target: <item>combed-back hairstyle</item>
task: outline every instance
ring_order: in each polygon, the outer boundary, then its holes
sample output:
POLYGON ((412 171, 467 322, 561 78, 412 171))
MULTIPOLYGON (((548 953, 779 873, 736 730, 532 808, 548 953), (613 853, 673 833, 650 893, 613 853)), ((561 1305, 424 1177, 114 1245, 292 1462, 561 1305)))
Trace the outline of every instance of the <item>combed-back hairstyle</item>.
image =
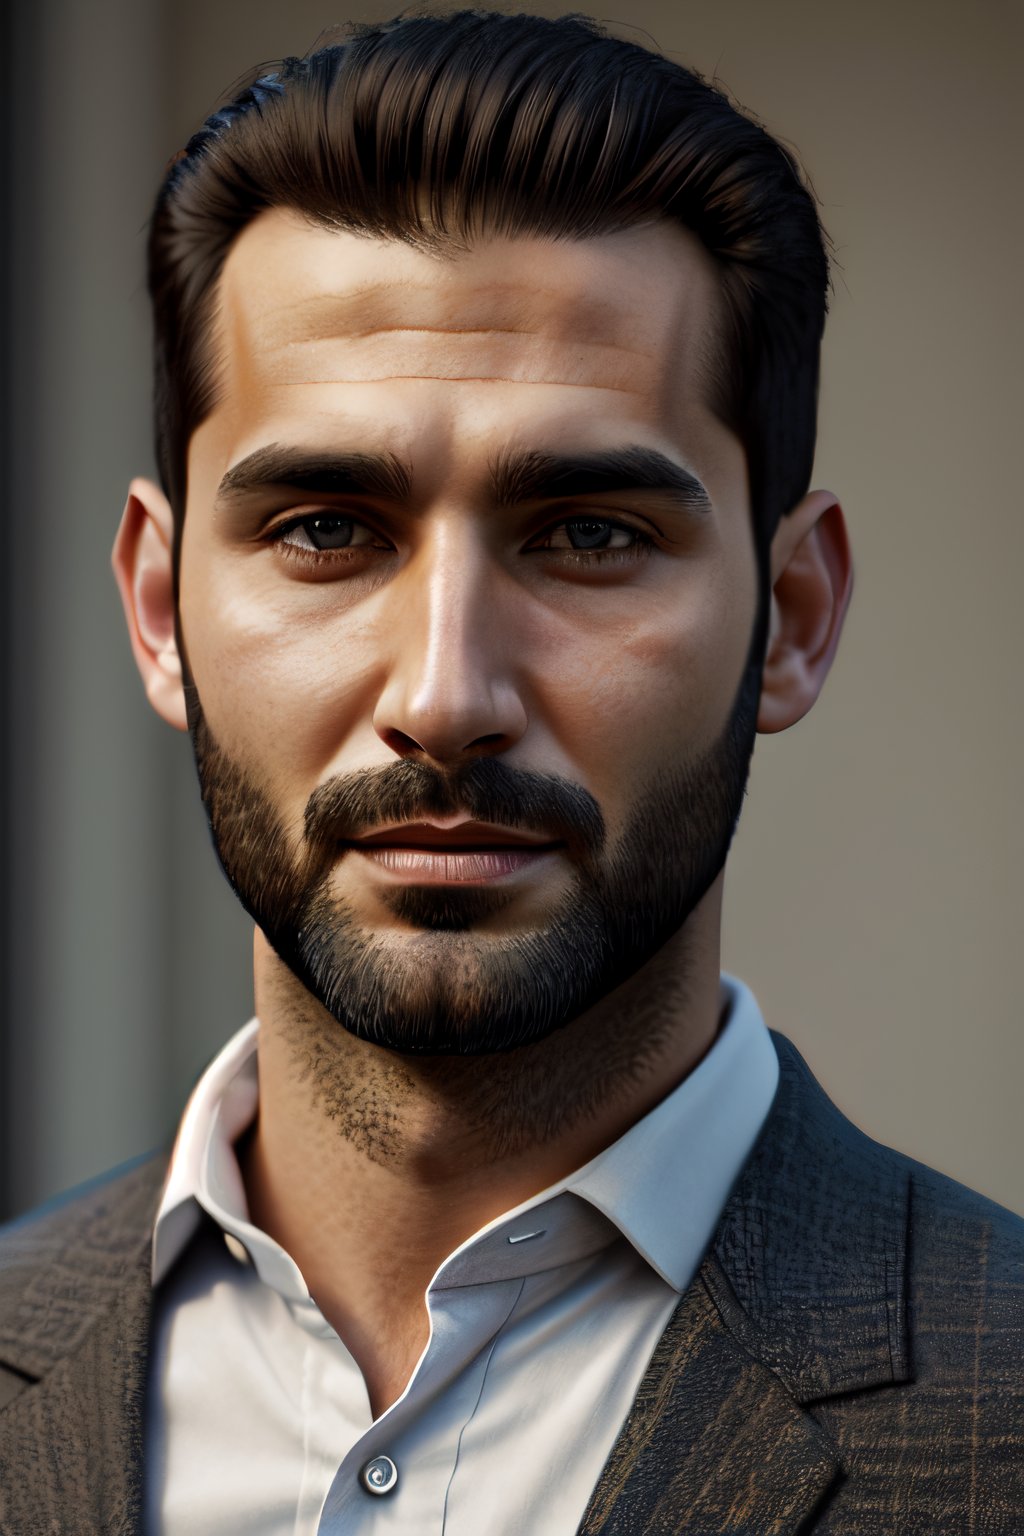
POLYGON ((698 236, 719 266, 723 302, 710 405, 744 445, 750 479, 755 538, 763 575, 767 544, 779 520, 808 489, 814 451, 820 344, 827 302, 828 265, 815 205, 788 151, 696 74, 658 54, 609 35, 585 16, 552 19, 466 10, 446 15, 419 15, 352 29, 345 38, 254 78, 235 99, 212 115, 171 164, 157 200, 149 241, 149 282, 154 307, 156 441, 159 470, 179 528, 185 511, 187 442, 216 402, 213 309, 219 273, 234 238, 263 208, 285 205, 319 226, 392 238, 438 250, 462 248, 484 234, 587 238, 668 217, 698 236))

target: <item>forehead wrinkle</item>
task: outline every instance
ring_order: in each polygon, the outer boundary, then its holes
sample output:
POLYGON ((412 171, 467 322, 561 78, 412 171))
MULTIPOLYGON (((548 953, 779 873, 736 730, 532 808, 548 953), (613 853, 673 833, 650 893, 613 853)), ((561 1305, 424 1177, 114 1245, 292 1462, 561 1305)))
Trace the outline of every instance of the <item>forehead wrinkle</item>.
MULTIPOLYGON (((294 337, 278 344, 280 349, 307 344, 311 341, 346 340, 358 341, 381 336, 392 336, 423 335, 485 337, 499 335, 525 336, 552 339, 549 333, 531 328, 508 326, 455 326, 395 325, 376 327, 357 331, 353 330, 335 333, 318 331, 313 335, 305 337, 294 337)), ((578 344, 585 346, 605 346, 610 344, 578 339, 578 344)))
POLYGON ((534 336, 586 346, 621 347, 633 338, 636 317, 624 317, 616 305, 580 290, 541 290, 525 295, 517 285, 491 283, 465 293, 454 286, 458 273, 442 273, 435 284, 400 285, 392 284, 358 288, 349 293, 313 294, 275 305, 271 314, 248 319, 263 345, 276 346, 328 339, 360 340, 387 334, 490 335, 534 336), (450 322, 444 316, 454 300, 458 303, 450 322), (500 323, 491 323, 497 313, 500 323))
POLYGON ((619 385, 607 385, 578 380, 571 380, 503 377, 498 375, 460 375, 398 374, 396 375, 362 376, 350 380, 336 378, 321 380, 312 379, 275 381, 274 388, 290 389, 308 387, 317 387, 323 384, 359 384, 417 382, 429 382, 526 385, 532 387, 539 385, 601 391, 607 393, 643 396, 644 391, 619 385))
MULTIPOLYGON (((541 330, 504 326, 478 327, 461 327, 393 326, 364 331, 330 334, 320 332, 308 337, 293 337, 249 350, 265 355, 289 354, 295 349, 324 346, 334 343, 356 343, 381 338, 405 338, 430 337, 466 339, 504 337, 530 338, 544 344, 571 342, 574 352, 612 353, 617 359, 626 358, 649 365, 656 360, 651 353, 638 346, 627 346, 618 342, 577 337, 560 337, 541 330)), ((425 374, 416 376, 435 377, 425 374)))
POLYGON ((368 339, 318 337, 307 341, 290 339, 272 348, 261 347, 248 335, 245 344, 251 372, 272 388, 304 384, 392 382, 416 380, 522 383, 611 390, 633 396, 653 388, 662 362, 639 347, 553 338, 548 333, 496 327, 486 330, 449 330, 387 329, 368 339))

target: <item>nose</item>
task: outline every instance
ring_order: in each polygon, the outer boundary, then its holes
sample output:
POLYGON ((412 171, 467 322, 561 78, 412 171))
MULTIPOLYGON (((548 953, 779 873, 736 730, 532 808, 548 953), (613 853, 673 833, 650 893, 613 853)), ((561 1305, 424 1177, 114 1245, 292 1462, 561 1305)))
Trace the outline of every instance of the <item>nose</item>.
POLYGON ((388 586, 385 617, 390 661, 387 677, 374 711, 373 724, 380 739, 400 757, 422 756, 449 766, 472 757, 506 752, 526 731, 527 715, 513 660, 516 645, 513 627, 496 592, 501 581, 481 540, 453 525, 436 527, 428 545, 420 548, 407 568, 388 586))

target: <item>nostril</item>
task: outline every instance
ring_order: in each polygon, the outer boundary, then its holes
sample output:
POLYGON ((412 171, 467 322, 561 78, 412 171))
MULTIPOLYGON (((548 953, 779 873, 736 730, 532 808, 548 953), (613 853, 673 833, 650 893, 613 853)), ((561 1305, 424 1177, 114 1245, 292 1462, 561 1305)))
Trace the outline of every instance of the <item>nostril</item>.
MULTIPOLYGON (((400 756, 407 757, 415 753, 437 757, 439 754, 409 735, 396 728, 385 728, 379 732, 380 738, 387 747, 400 756)), ((509 743, 509 739, 503 732, 483 734, 469 742, 459 751, 468 752, 495 748, 504 749, 509 743)), ((444 752, 443 756, 449 756, 454 754, 444 752)))
POLYGON ((385 745, 395 752, 401 755, 408 755, 413 752, 422 752, 426 750, 415 739, 399 730, 391 728, 387 728, 379 733, 385 745))

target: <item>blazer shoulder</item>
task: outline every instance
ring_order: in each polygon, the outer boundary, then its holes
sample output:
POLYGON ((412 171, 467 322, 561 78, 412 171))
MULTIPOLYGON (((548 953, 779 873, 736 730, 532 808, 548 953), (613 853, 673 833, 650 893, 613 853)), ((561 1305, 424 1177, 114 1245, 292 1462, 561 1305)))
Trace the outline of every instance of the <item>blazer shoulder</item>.
POLYGON ((1020 1265, 1024 1256, 1024 1217, 900 1150, 875 1140, 853 1123, 828 1099, 795 1046, 772 1031, 784 1071, 800 1082, 801 1092, 796 1098, 802 1126, 812 1123, 819 1153, 826 1145, 847 1186, 850 1178, 859 1202, 874 1191, 906 1190, 908 1194, 907 1230, 911 1267, 925 1273, 946 1262, 960 1268, 969 1253, 984 1254, 991 1268, 1006 1268, 1021 1281, 1020 1265))
POLYGON ((1020 1326, 1020 1309, 1024 1304, 1024 1217, 972 1188, 894 1148, 874 1140, 846 1120, 849 1139, 859 1142, 864 1160, 875 1169, 878 1180, 907 1188, 907 1275, 911 1298, 920 1304, 941 1301, 954 1311, 969 1303, 971 1276, 983 1283, 990 1300, 1004 1294, 1007 1287, 1015 1293, 1016 1326, 1024 1350, 1024 1331, 1020 1326))
POLYGON ((68 1349, 111 1298, 149 1239, 169 1156, 164 1149, 140 1156, 60 1195, 0 1227, 0 1364, 31 1378, 38 1377, 68 1349))
POLYGON ((55 1247, 100 1238, 108 1226, 115 1232, 132 1223, 132 1217, 144 1211, 159 1190, 167 1168, 168 1153, 162 1149, 146 1152, 63 1192, 0 1226, 0 1287, 10 1270, 46 1260, 55 1247))
POLYGON ((951 1242, 971 1244, 996 1242, 1002 1255, 1024 1254, 1024 1216, 935 1169, 900 1153, 894 1152, 909 1175, 912 1190, 915 1224, 924 1229, 946 1228, 951 1242))
POLYGON ((1014 1378, 1018 1392, 1024 1393, 1024 1218, 972 1189, 913 1159, 901 1158, 910 1180, 907 1284, 908 1302, 916 1324, 918 1370, 924 1370, 935 1352, 970 1354, 972 1379, 979 1382, 1014 1378), (950 1343, 960 1338, 961 1350, 950 1343))
POLYGON ((1024 1219, 990 1199, 863 1132, 827 1097, 794 1045, 772 1031, 781 1066, 777 1101, 720 1232, 717 1251, 740 1302, 754 1319, 771 1327, 775 1351, 803 1399, 855 1385, 855 1373, 840 1370, 832 1347, 841 1339, 847 1355, 855 1338, 870 1369, 858 1367, 863 1383, 925 1375, 934 1364, 948 1381, 984 1383, 989 1365, 999 1374, 1014 1361, 1019 1387, 1024 1381, 1024 1219), (807 1332, 816 1320, 815 1349, 808 1351, 807 1332))

